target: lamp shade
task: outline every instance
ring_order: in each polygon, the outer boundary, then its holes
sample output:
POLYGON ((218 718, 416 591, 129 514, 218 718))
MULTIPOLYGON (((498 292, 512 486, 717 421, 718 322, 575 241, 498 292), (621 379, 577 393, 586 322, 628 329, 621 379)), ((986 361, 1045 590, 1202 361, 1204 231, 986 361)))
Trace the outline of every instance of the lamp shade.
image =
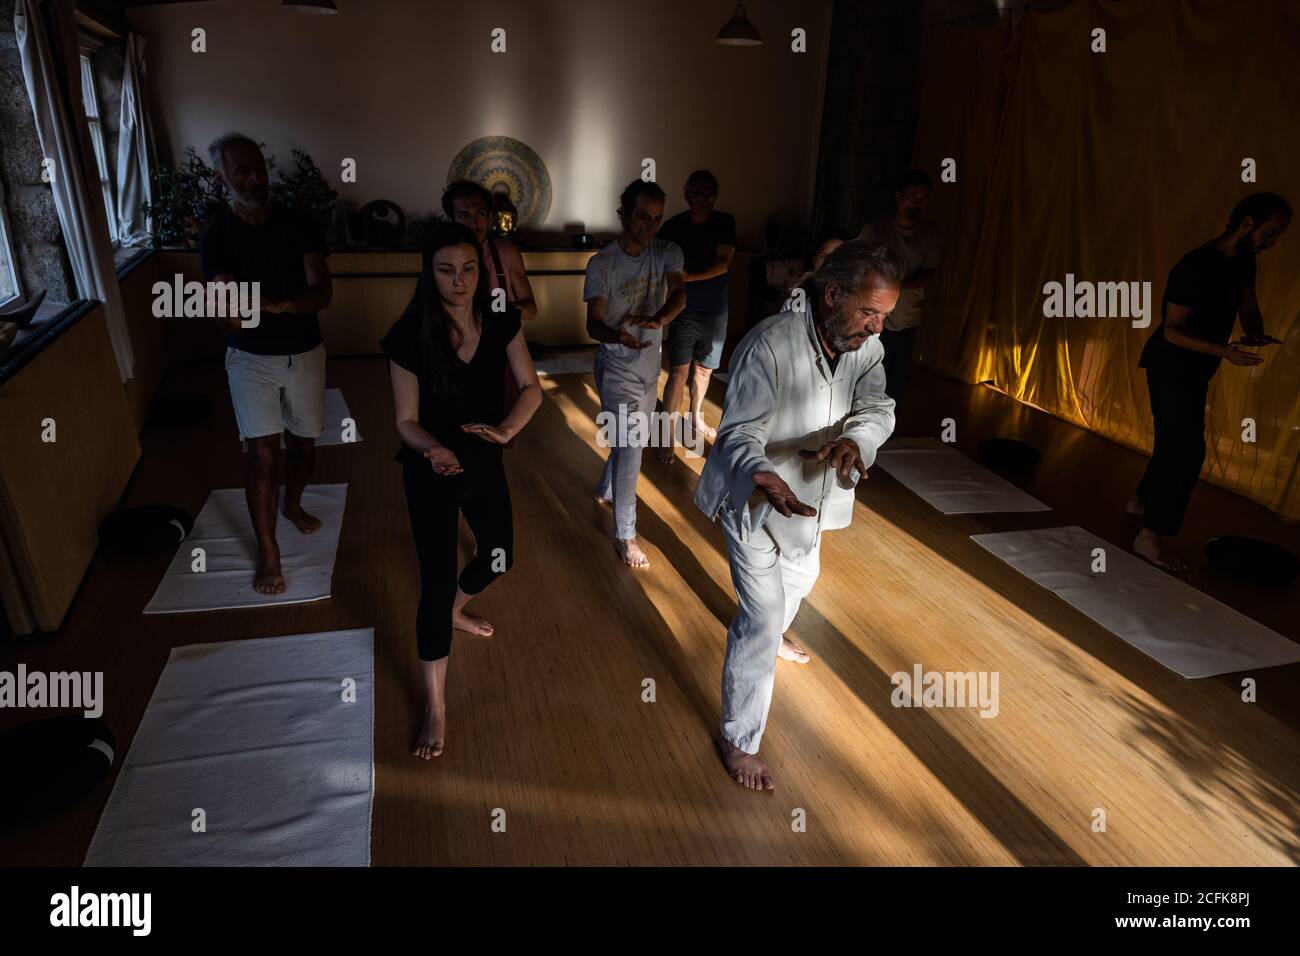
POLYGON ((742 46, 753 46, 762 44, 761 36, 753 25, 748 19, 743 2, 738 4, 733 18, 724 25, 715 38, 715 42, 723 45, 742 46))

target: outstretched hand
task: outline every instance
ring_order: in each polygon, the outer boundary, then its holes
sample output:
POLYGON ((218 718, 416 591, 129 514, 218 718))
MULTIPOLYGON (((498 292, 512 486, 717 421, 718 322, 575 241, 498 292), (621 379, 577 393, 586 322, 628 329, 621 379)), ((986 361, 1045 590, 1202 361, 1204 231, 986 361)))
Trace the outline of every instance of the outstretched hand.
POLYGON ((753 476, 753 482, 764 494, 775 510, 786 517, 799 516, 812 517, 817 514, 816 509, 800 501, 784 480, 774 472, 756 472, 753 476))
POLYGON ((1240 366, 1251 366, 1263 364, 1263 358, 1256 353, 1245 350, 1234 343, 1227 346, 1223 353, 1223 357, 1233 364, 1240 366))
POLYGON ((1237 341, 1231 344, 1247 347, 1257 347, 1274 344, 1282 344, 1282 341, 1267 334, 1257 336, 1244 335, 1237 341))
POLYGON ((851 481, 852 472, 855 468, 864 480, 867 476, 867 467, 862 461, 858 447, 853 440, 841 437, 828 442, 816 451, 800 450, 800 457, 809 461, 824 461, 831 465, 838 473, 844 483, 851 481))
POLYGON ((462 425, 462 430, 491 442, 504 445, 510 440, 510 436, 500 427, 481 423, 469 423, 462 425))

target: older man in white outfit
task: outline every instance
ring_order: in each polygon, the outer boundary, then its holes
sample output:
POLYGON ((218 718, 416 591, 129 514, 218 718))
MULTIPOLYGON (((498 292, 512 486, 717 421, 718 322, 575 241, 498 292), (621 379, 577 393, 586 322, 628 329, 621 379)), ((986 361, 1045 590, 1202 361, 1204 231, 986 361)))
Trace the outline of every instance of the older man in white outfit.
POLYGON ((758 754, 773 691, 775 667, 783 636, 818 578, 821 534, 850 525, 856 485, 894 428, 894 401, 886 395, 882 348, 878 336, 898 299, 905 266, 895 252, 880 243, 857 240, 841 245, 787 302, 785 311, 764 320, 745 336, 732 358, 721 426, 695 492, 695 503, 710 519, 717 517, 724 530, 738 610, 728 630, 722 687, 722 717, 716 743, 728 772, 738 783, 755 790, 774 789, 771 773, 758 754))

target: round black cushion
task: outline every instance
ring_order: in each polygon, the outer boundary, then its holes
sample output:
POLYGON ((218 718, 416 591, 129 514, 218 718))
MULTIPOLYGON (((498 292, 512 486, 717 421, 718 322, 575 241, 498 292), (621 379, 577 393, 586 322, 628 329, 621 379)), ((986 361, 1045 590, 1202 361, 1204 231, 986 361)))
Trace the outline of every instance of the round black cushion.
POLYGON ((1210 539, 1204 546, 1204 552, 1210 565, 1215 570, 1241 580, 1278 586, 1287 586, 1300 572, 1300 562, 1294 554, 1285 548, 1273 543, 1248 537, 1228 535, 1210 539))
POLYGON ((0 821, 7 823, 26 821, 61 808, 88 792, 111 768, 116 747, 115 737, 102 720, 74 715, 43 718, 23 724, 0 735, 0 766, 3 770, 4 785, 0 787, 0 821))
POLYGON ((158 397, 151 403, 147 420, 149 424, 167 427, 185 426, 198 424, 207 420, 211 414, 213 404, 207 397, 197 393, 177 393, 158 397))
POLYGON ((193 517, 183 509, 162 505, 150 505, 120 510, 110 515, 102 522, 99 532, 101 545, 113 550, 141 554, 175 548, 193 528, 193 517))
POLYGON ((1032 446, 1018 440, 999 437, 994 437, 982 441, 978 447, 978 456, 981 462, 991 468, 1015 471, 1029 471, 1036 467, 1041 457, 1040 452, 1032 446))

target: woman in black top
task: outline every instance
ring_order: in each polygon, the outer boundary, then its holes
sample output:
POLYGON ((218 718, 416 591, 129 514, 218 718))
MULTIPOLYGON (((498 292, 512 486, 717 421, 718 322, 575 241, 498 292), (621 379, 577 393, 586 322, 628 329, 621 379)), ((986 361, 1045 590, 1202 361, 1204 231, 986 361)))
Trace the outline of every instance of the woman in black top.
POLYGON ((481 247, 465 225, 435 222, 423 236, 421 276, 412 302, 380 343, 389 360, 398 429, 403 444, 396 458, 402 463, 408 508, 421 569, 422 585, 416 630, 427 695, 423 725, 413 753, 427 760, 442 753, 445 733, 445 681, 453 627, 487 638, 494 632, 488 621, 465 614, 465 604, 511 566, 513 558, 511 501, 502 462, 502 446, 521 430, 541 404, 541 388, 520 328, 520 314, 512 308, 502 313, 492 312, 481 247), (478 552, 457 577, 458 516, 463 513, 475 537, 478 552), (522 390, 509 414, 505 414, 502 383, 507 367, 522 390))

